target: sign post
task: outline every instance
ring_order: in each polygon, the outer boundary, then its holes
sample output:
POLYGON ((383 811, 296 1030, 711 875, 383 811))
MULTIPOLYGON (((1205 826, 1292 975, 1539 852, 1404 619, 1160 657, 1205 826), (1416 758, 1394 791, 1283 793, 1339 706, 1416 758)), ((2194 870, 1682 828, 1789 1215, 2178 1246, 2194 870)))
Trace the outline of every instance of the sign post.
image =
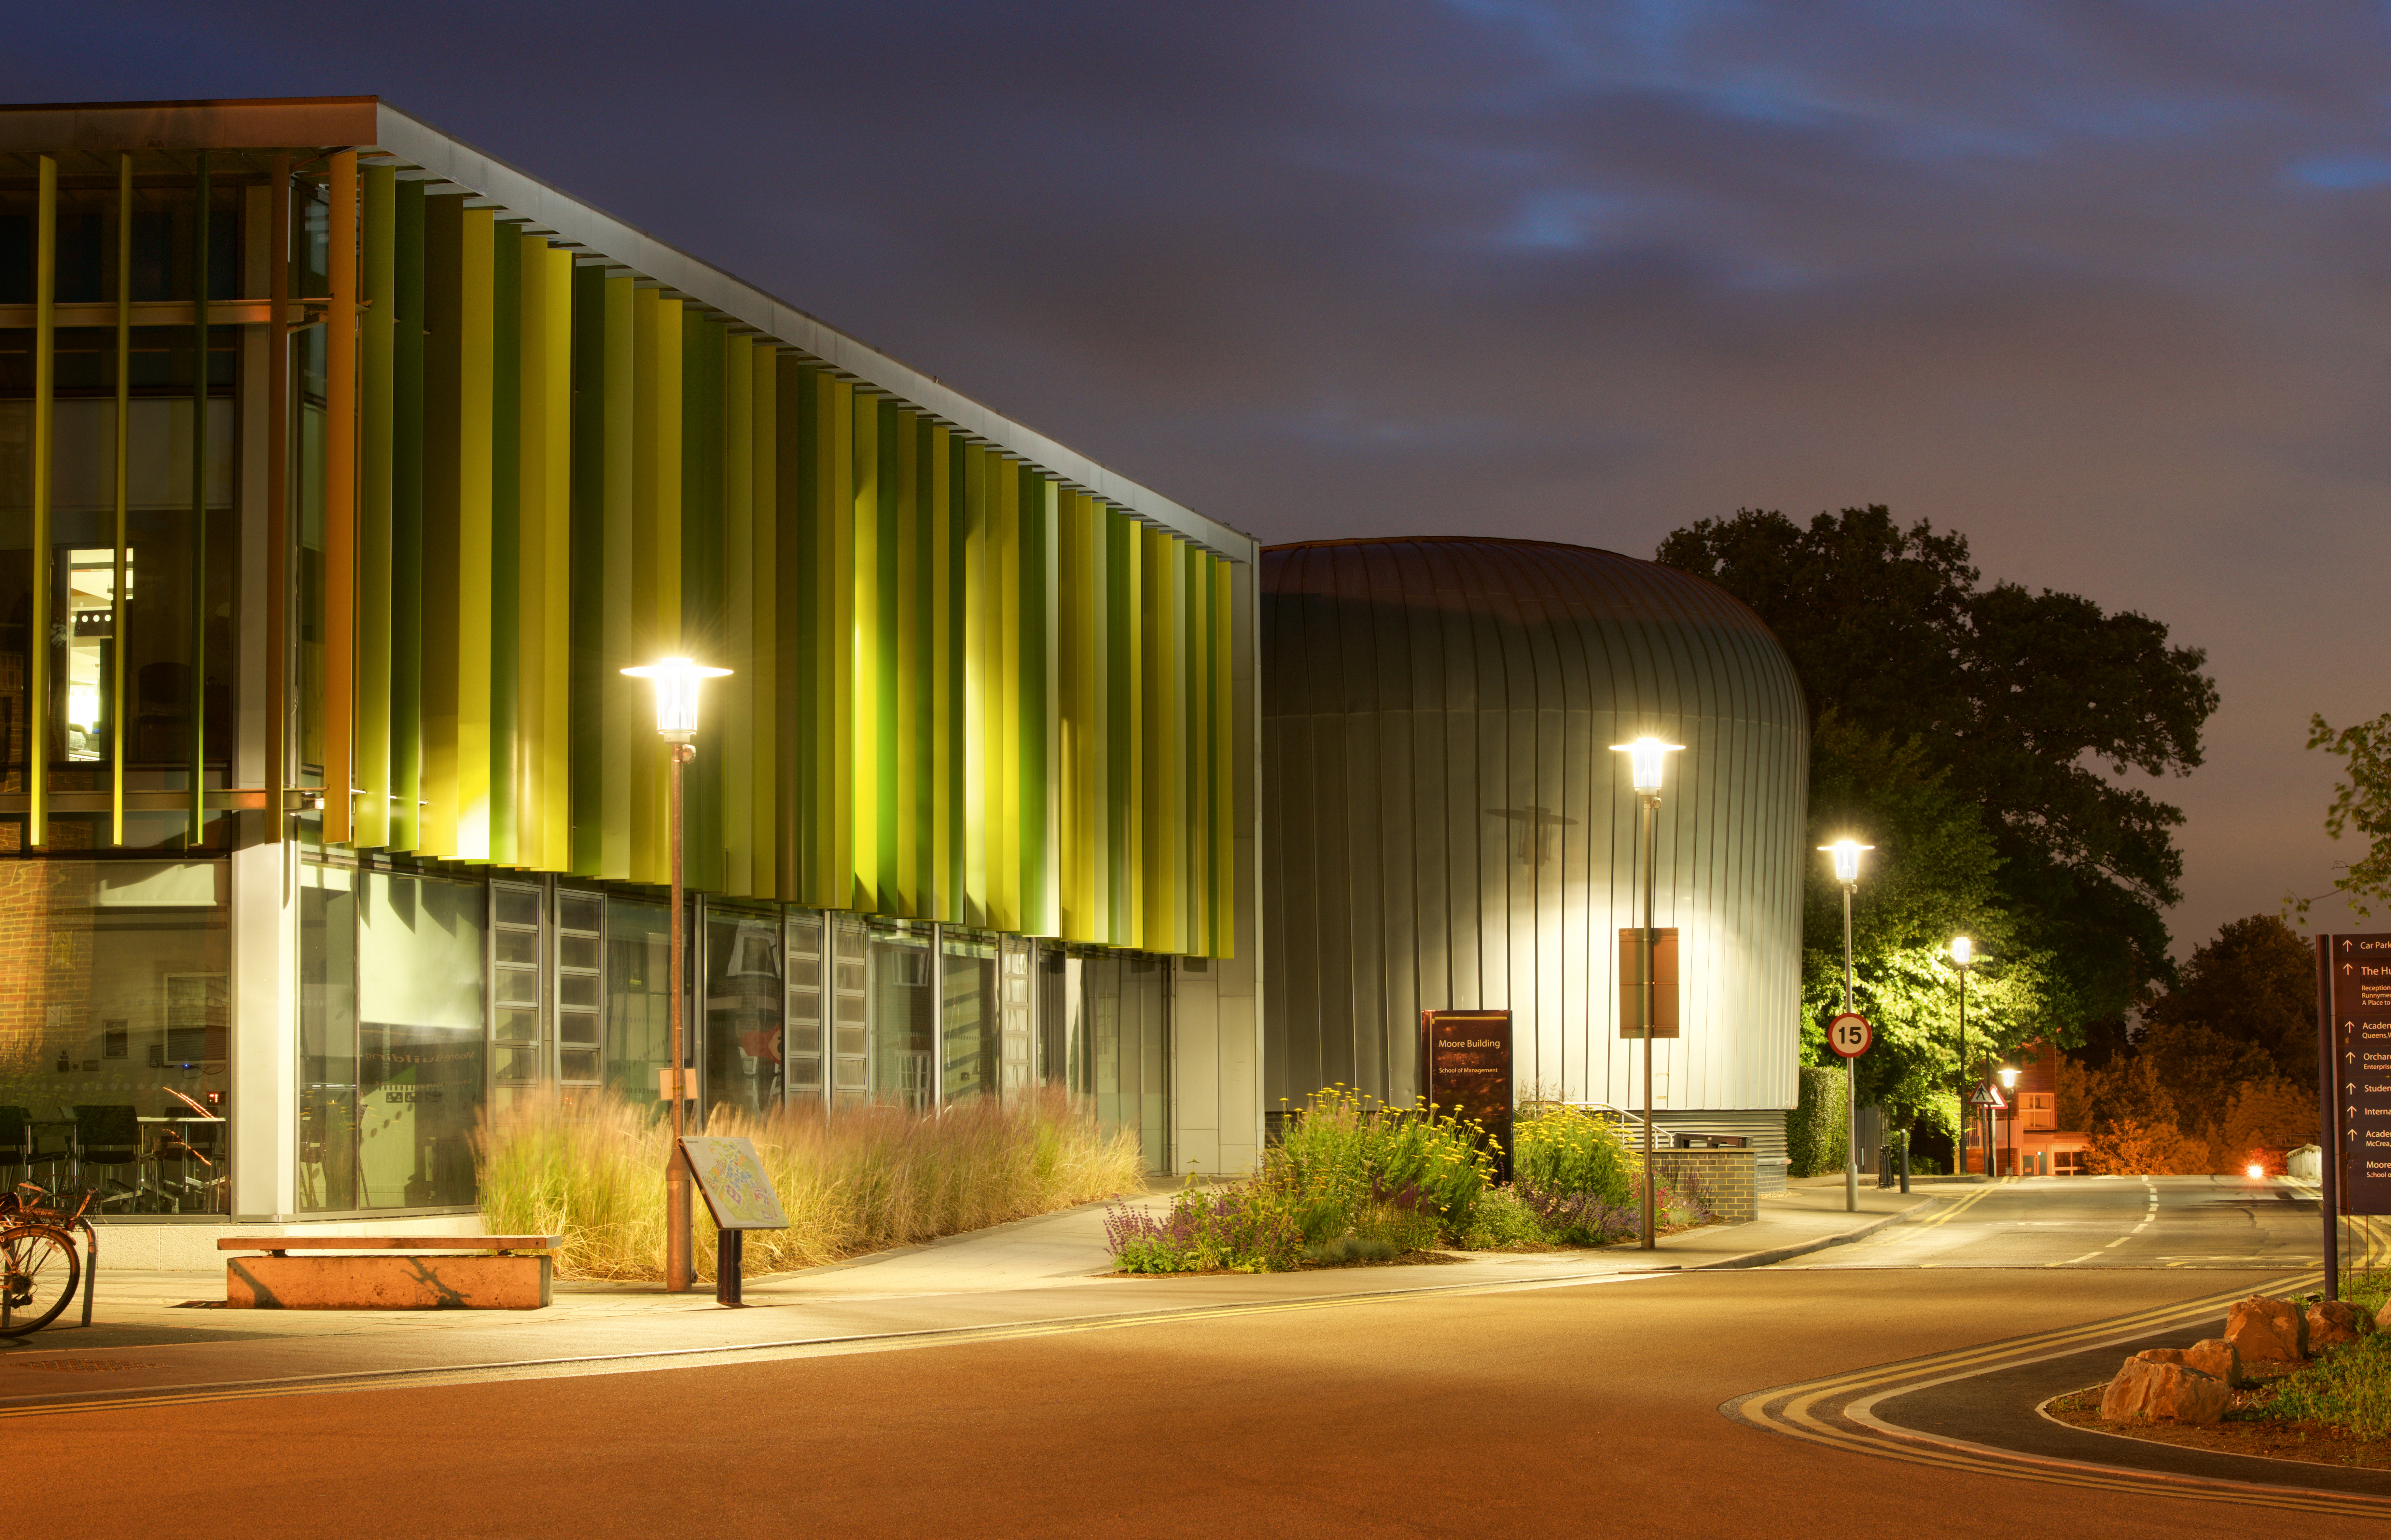
POLYGON ((717 1226, 717 1304, 740 1306, 744 1230, 787 1228, 789 1222, 749 1139, 744 1137, 685 1136, 679 1141, 680 1150, 717 1226))
POLYGON ((1864 1017, 1848 1009, 1849 982, 1845 1011, 1831 1020, 1827 1030, 1828 1047, 1844 1060, 1846 1068, 1846 1193, 1848 1209, 1856 1211, 1856 1060, 1872 1046, 1873 1029, 1864 1017))
POLYGON ((2329 934, 2319 938, 2320 1178, 2327 1300, 2339 1298, 2339 1221, 2342 1216, 2391 1214, 2391 934, 2329 934))
POLYGON ((1421 1012, 1419 1082, 1423 1097, 1431 1106, 1476 1120, 1493 1144, 1503 1181, 1510 1176, 1514 1093, 1511 1013, 1506 1009, 1428 1009, 1421 1012))

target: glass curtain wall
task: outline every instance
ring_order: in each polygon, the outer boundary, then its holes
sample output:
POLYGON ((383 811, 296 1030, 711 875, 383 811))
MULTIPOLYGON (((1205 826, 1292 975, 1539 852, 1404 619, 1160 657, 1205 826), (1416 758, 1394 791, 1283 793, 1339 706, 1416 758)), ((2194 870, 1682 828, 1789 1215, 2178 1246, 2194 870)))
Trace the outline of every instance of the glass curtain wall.
MULTIPOLYGON (((669 1062, 669 912, 666 904, 612 895, 605 898, 604 1036, 605 1081, 609 1088, 635 1105, 662 1110, 658 1073, 669 1062)), ((685 1062, 693 1061, 692 1044, 684 1039, 685 1062)))
POLYGON ((1060 1021, 1060 1047, 1071 1090, 1092 1100, 1103 1122, 1137 1129, 1149 1171, 1171 1170, 1168 1143, 1169 1085, 1168 970, 1164 959, 1140 953, 1105 952, 1071 948, 1052 956, 1048 976, 1060 1021))
POLYGON ((9 983, 0 1006, 0 1180, 98 1189, 94 1211, 105 1214, 224 1214, 230 1192, 228 942, 224 864, 23 860, 0 863, 0 967, 9 983))
MULTIPOLYGON (((115 327, 59 326, 56 335, 45 741, 29 742, 32 665, 32 327, 0 327, 0 791, 24 792, 31 755, 44 756, 54 793, 110 791, 121 751, 127 790, 188 790, 196 761, 207 786, 226 784, 235 680, 237 366, 239 327, 210 327, 203 353, 193 325, 134 325, 120 382, 115 327), (119 383, 125 392, 124 555, 119 588, 117 423, 119 383)), ((140 178, 132 199, 130 285, 134 302, 191 301, 203 276, 213 300, 239 295, 245 186, 222 176, 211 179, 205 261, 201 261, 196 176, 140 178)), ((114 179, 65 178, 59 183, 57 300, 61 305, 116 300, 121 199, 114 179)), ((0 304, 32 302, 32 192, 0 188, 0 304)), ((111 845, 110 814, 65 804, 51 809, 45 845, 68 850, 111 845)), ((192 841, 187 811, 127 810, 123 845, 137 849, 183 848, 192 841)), ((0 850, 25 846, 22 817, 0 817, 0 850)), ((229 826, 212 811, 200 829, 203 844, 229 826)))
POLYGON ((996 936, 950 928, 941 932, 941 1092, 946 1103, 1000 1094, 1003 1017, 1003 1000, 1000 949, 996 936))
POLYGON ((710 904, 705 908, 704 984, 705 1103, 709 1110, 725 1106, 754 1116, 779 1105, 783 1097, 783 1018, 785 991, 782 925, 776 905, 736 906, 710 904))
POLYGON ((893 1101, 917 1111, 935 1105, 935 997, 936 958, 932 947, 934 926, 924 923, 873 918, 868 921, 870 974, 869 1023, 872 1045, 872 1090, 875 1100, 893 1101))
POLYGON ((301 892, 301 1207, 310 1212, 461 1207, 475 1200, 472 1137, 488 1073, 485 969, 488 953, 488 889, 481 882, 441 876, 310 866, 301 892))

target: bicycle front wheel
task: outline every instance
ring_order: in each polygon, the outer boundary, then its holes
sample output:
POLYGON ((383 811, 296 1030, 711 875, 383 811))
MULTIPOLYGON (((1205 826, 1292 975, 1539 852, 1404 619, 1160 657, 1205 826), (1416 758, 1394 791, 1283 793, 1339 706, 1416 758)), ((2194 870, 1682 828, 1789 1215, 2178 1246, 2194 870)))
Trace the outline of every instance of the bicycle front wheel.
POLYGON ((0 1231, 0 1338, 22 1335, 45 1327, 61 1312, 73 1296, 81 1274, 80 1257, 71 1236, 46 1226, 21 1225, 0 1231))

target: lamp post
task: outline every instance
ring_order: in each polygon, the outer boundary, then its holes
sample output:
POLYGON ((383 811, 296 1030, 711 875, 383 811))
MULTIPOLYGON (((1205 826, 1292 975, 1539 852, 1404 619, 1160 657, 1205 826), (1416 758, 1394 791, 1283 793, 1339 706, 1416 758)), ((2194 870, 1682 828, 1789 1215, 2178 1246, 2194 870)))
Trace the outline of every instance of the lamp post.
POLYGON ((2010 1135, 2009 1145, 2013 1165, 2018 1163, 2017 1117, 2014 1093, 2020 1072, 2016 1067, 2005 1066, 1998 1070, 1997 1074, 2006 1096, 2010 1135))
MULTIPOLYGON (((1845 838, 1819 850, 1831 854, 1836 879, 1842 889, 1845 971, 1842 1011, 1847 1015, 1854 1012, 1853 904, 1862 853, 1874 847, 1845 838)), ((1847 1212, 1856 1212, 1857 1175, 1856 1161, 1856 1101, 1855 1058, 1845 1057, 1847 1117, 1846 1188, 1847 1212)))
POLYGON ((1680 751, 1683 746, 1667 744, 1648 736, 1611 748, 1630 755, 1632 783, 1641 803, 1645 921, 1640 939, 1640 1009, 1644 1052, 1644 1180, 1641 1250, 1656 1249, 1653 1127, 1652 1050, 1655 997, 1654 991, 1655 827, 1667 753, 1680 751))
POLYGON ((1952 941, 1950 951, 1959 974, 1958 1059, 1954 1085, 1958 1097, 1958 1114, 1955 1123, 1955 1139, 1958 1158, 1954 1164, 1963 1169, 1954 1174, 1964 1174, 1968 1123, 1966 1083, 1967 1073, 1965 1024, 1966 1020, 1967 977, 1971 966, 1973 945, 1970 937, 1961 934, 1952 941))
POLYGON ((688 658, 667 658, 654 664, 623 669, 624 675, 652 679, 655 690, 658 733, 668 748, 668 802, 670 898, 668 980, 668 1068, 659 1082, 669 1101, 672 1144, 666 1167, 666 1291, 685 1292, 691 1283, 689 1174, 680 1142, 684 1134, 684 1104, 690 1090, 684 1059, 684 891, 682 770, 694 756, 700 687, 704 679, 729 675, 730 670, 701 665, 688 658))

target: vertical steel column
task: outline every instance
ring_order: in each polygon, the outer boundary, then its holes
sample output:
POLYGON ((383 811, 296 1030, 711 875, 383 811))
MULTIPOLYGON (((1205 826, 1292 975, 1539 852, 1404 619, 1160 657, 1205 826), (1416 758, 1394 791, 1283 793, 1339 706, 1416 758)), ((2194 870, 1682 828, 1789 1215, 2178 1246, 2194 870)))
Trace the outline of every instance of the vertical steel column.
POLYGON ((206 474, 207 468, 211 176, 208 154, 203 151, 198 157, 194 225, 194 372, 191 468, 192 558, 190 648, 188 797, 186 846, 194 849, 202 842, 204 812, 207 557, 206 474))
POLYGON ((664 1078, 669 1089, 672 1144, 666 1163, 666 1286, 668 1292, 685 1292, 691 1285, 691 1215, 688 1170, 682 1149, 687 1078, 683 1063, 685 907, 682 852, 682 764, 695 751, 689 744, 668 743, 667 803, 670 908, 668 927, 668 1068, 664 1078))
MULTIPOLYGON (((1847 1148, 1845 1167, 1847 1212, 1856 1212, 1856 1099, 1855 1056, 1844 1059, 1846 1070, 1847 1148)), ((1843 886, 1843 918, 1845 969, 1842 1011, 1848 1016, 1854 1009, 1853 933, 1852 905, 1855 884, 1846 882, 1843 886)))
POLYGON ((28 798, 25 846, 46 845, 48 741, 50 713, 52 552, 51 508, 55 462, 53 443, 57 191, 57 161, 45 155, 39 159, 35 275, 36 316, 33 367, 33 477, 32 529, 32 561, 25 782, 28 798))
POLYGON ((1642 828, 1645 885, 1645 922, 1641 937, 1640 994, 1644 1045, 1643 1089, 1644 1093, 1644 1175, 1641 1250, 1656 1249, 1652 1061, 1655 999, 1654 959, 1654 918, 1656 890, 1655 821, 1659 799, 1656 793, 1644 796, 1642 828))
POLYGON ((330 304, 327 313, 324 521, 325 526, 323 725, 324 801, 320 838, 326 845, 350 843, 354 841, 355 792, 354 716, 355 657, 358 266, 357 260, 358 179, 355 151, 346 150, 331 155, 329 173, 328 270, 330 304))
POLYGON ((110 726, 110 845, 123 846, 126 776, 124 724, 128 567, 129 361, 131 325, 131 288, 132 158, 129 152, 120 153, 117 236, 117 299, 113 469, 114 536, 109 718, 110 726))
POLYGON ((265 776, 268 803, 266 839, 280 843, 289 831, 289 814, 283 800, 292 781, 289 761, 291 702, 289 657, 291 605, 289 517, 290 339, 291 158, 286 151, 274 155, 269 173, 268 349, 266 488, 268 607, 265 776))
POLYGON ((2317 938, 2318 979, 2318 1052, 2320 1130, 2319 1150, 2324 1272, 2323 1299, 2335 1302, 2339 1299, 2340 1251, 2338 1225, 2340 1147, 2344 1142, 2337 1137, 2340 1123, 2332 1051, 2335 1043, 2333 999, 2331 967, 2333 935, 2325 934, 2317 938))

